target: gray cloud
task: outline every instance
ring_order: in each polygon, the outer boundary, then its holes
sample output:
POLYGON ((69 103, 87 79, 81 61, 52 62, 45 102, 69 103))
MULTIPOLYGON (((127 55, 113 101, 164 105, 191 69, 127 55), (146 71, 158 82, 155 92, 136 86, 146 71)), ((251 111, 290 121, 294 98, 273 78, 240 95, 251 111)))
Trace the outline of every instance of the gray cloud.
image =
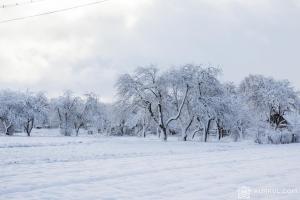
MULTIPOLYGON (((174 0, 167 1, 155 0, 112 0, 102 5, 10 23, 0 25, 0 88, 27 89, 48 91, 48 95, 57 95, 66 89, 70 89, 79 94, 89 91, 97 92, 106 102, 114 99, 114 83, 118 75, 125 72, 130 72, 134 67, 154 63, 163 68, 186 63, 209 63, 221 66, 224 72, 222 80, 231 80, 237 82, 250 73, 258 73, 276 77, 289 79, 296 87, 300 89, 298 49, 300 45, 300 11, 300 5, 298 0, 254 0, 250 1, 234 0, 188 0, 184 1, 174 0)), ((60 1, 56 0, 38 3, 24 7, 5 9, 0 14, 1 19, 28 15, 62 7, 88 2, 84 0, 73 1, 67 0, 60 1)))

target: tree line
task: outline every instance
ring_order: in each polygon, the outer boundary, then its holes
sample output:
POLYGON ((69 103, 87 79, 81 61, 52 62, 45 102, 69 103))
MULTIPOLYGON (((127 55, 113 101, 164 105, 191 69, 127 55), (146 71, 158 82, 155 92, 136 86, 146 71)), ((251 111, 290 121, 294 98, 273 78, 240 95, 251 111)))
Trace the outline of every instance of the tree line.
POLYGON ((43 93, 20 92, 7 90, 0 91, 0 128, 5 135, 13 135, 16 130, 25 131, 29 137, 33 128, 38 126, 52 128, 59 128, 64 136, 78 135, 81 129, 88 130, 93 133, 112 135, 137 135, 145 137, 149 134, 155 134, 165 140, 171 135, 176 135, 184 141, 198 138, 206 142, 212 134, 220 140, 227 136, 237 140, 252 135, 260 144, 266 141, 276 143, 273 134, 280 143, 299 141, 297 129, 288 119, 293 113, 295 117, 299 113, 300 103, 298 93, 287 80, 278 80, 260 75, 249 75, 238 85, 231 83, 222 83, 219 78, 222 71, 218 68, 201 65, 184 65, 163 71, 154 66, 142 67, 137 68, 133 73, 120 75, 116 83, 116 89, 118 98, 116 102, 109 104, 102 103, 95 94, 87 94, 83 96, 76 96, 69 92, 65 92, 62 96, 50 99, 43 93))

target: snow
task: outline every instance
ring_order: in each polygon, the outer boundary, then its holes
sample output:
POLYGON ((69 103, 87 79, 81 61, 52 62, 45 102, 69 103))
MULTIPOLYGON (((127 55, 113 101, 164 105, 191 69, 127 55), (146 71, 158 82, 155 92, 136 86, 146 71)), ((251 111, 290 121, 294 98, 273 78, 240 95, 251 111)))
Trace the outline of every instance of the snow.
POLYGON ((252 189, 265 187, 284 189, 297 188, 298 192, 287 194, 251 194, 252 199, 293 199, 298 200, 300 196, 299 182, 300 178, 300 144, 278 145, 258 145, 251 142, 228 143, 215 143, 183 142, 171 137, 167 143, 153 137, 144 139, 133 137, 95 137, 91 136, 69 137, 62 137, 57 134, 42 134, 32 137, 0 137, 0 199, 51 200, 81 200, 85 199, 94 200, 195 200, 222 199, 226 200, 238 198, 238 189, 244 186, 252 189))

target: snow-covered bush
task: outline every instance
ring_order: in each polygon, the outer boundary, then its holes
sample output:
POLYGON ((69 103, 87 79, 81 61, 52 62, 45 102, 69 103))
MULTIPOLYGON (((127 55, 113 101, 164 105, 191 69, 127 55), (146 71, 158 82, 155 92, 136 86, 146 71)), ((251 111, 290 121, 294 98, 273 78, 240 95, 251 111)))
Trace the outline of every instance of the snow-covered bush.
POLYGON ((288 144, 292 143, 299 142, 299 133, 297 132, 292 131, 288 130, 282 130, 266 129, 262 129, 257 131, 259 132, 257 133, 255 142, 261 144, 288 144))

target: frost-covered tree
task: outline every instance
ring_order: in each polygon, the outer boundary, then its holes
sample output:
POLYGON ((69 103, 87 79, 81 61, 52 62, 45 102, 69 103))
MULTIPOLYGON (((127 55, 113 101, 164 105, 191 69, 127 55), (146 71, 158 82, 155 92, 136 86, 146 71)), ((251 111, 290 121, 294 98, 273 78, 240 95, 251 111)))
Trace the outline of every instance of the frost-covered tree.
POLYGON ((112 125, 110 131, 110 135, 124 136, 125 135, 134 135, 135 133, 135 127, 137 127, 141 118, 142 117, 137 114, 138 109, 135 108, 128 105, 122 104, 119 103, 114 105, 112 109, 113 113, 112 118, 112 125))
POLYGON ((201 130, 204 130, 204 141, 206 142, 208 138, 209 132, 214 121, 217 120, 218 110, 222 101, 224 92, 222 85, 218 79, 218 75, 220 74, 220 70, 218 68, 201 66, 193 65, 186 65, 184 70, 188 72, 190 78, 189 79, 191 87, 191 90, 190 94, 192 94, 190 101, 193 114, 196 120, 195 121, 196 124, 195 129, 193 132, 193 135, 198 132, 201 132, 201 130))
POLYGON ((70 122, 72 119, 74 127, 74 129, 77 137, 79 134, 80 129, 84 127, 88 122, 89 121, 87 116, 90 108, 82 98, 78 97, 76 97, 76 99, 74 102, 73 108, 73 112, 70 112, 70 114, 74 116, 70 117, 70 122))
POLYGON ((189 88, 187 84, 185 90, 181 104, 180 109, 172 115, 168 111, 169 104, 168 93, 168 88, 167 86, 168 80, 163 72, 161 75, 156 67, 150 66, 152 67, 143 67, 137 68, 133 74, 125 74, 119 77, 117 84, 117 88, 121 104, 122 102, 133 106, 137 106, 143 109, 147 110, 147 112, 158 126, 163 135, 163 140, 167 140, 167 137, 169 125, 172 121, 176 120, 180 117, 183 106, 186 99, 189 88))
POLYGON ((21 120, 20 115, 23 111, 23 102, 22 95, 20 92, 16 92, 8 90, 5 90, 0 92, 0 121, 2 126, 3 132, 6 135, 12 135, 14 132, 14 128, 18 127, 20 126, 20 122, 21 120))
POLYGON ((139 136, 146 137, 147 133, 148 133, 153 121, 147 109, 139 106, 130 104, 126 104, 126 102, 118 102, 118 103, 114 105, 112 110, 114 114, 113 113, 112 122, 112 134, 115 135, 134 135, 139 136))
POLYGON ((110 125, 109 118, 108 120, 106 106, 98 100, 98 98, 95 94, 91 93, 87 94, 82 97, 78 96, 74 96, 71 91, 66 91, 64 95, 56 99, 52 100, 51 106, 52 108, 52 112, 55 112, 55 115, 52 116, 52 121, 58 121, 62 134, 68 136, 72 135, 74 130, 77 137, 81 129, 85 128, 86 129, 92 128, 96 128, 99 133, 106 131, 110 125))
POLYGON ((169 122, 169 126, 172 126, 173 129, 178 129, 181 133, 182 140, 187 141, 188 133, 195 119, 195 115, 192 111, 192 107, 191 103, 193 96, 191 91, 193 86, 194 86, 192 81, 193 73, 189 70, 189 66, 185 65, 187 66, 182 66, 178 67, 166 72, 165 78, 165 82, 167 89, 168 96, 167 100, 169 101, 168 106, 169 111, 172 115, 176 116, 173 120, 169 122))
POLYGON ((74 123, 76 115, 76 105, 77 107, 79 100, 80 102, 80 98, 76 97, 69 91, 68 91, 64 93, 64 95, 55 100, 55 110, 57 113, 57 114, 59 121, 59 126, 62 134, 66 136, 71 136, 74 129, 74 123))
POLYGON ((37 120, 43 120, 47 118, 48 104, 48 100, 44 93, 39 93, 35 94, 33 93, 28 92, 23 95, 22 104, 23 102, 23 112, 21 113, 20 114, 23 127, 29 137, 36 121, 37 120))
POLYGON ((242 136, 244 137, 247 129, 252 125, 251 121, 250 112, 247 105, 239 94, 236 87, 233 83, 227 83, 223 85, 223 94, 220 102, 217 107, 217 117, 216 122, 220 140, 224 134, 231 135, 236 140, 242 136))
POLYGON ((105 104, 97 100, 96 104, 94 104, 95 108, 90 112, 90 117, 91 125, 96 128, 98 133, 106 134, 109 133, 109 129, 110 131, 112 121, 111 116, 112 115, 111 106, 110 104, 105 104))
POLYGON ((259 75, 250 75, 244 79, 240 86, 240 92, 244 97, 248 103, 251 108, 258 114, 261 119, 269 122, 273 126, 277 129, 287 124, 285 117, 286 114, 294 111, 299 109, 299 99, 298 94, 290 84, 287 80, 276 80, 259 75))
POLYGON ((107 115, 107 111, 105 105, 99 101, 98 97, 94 94, 90 93, 85 95, 85 99, 84 100, 80 98, 79 99, 76 103, 75 106, 75 113, 74 126, 76 133, 77 137, 80 129, 84 127, 88 128, 88 126, 91 126, 97 129, 98 133, 107 131, 108 127, 110 123, 108 120, 107 115))

